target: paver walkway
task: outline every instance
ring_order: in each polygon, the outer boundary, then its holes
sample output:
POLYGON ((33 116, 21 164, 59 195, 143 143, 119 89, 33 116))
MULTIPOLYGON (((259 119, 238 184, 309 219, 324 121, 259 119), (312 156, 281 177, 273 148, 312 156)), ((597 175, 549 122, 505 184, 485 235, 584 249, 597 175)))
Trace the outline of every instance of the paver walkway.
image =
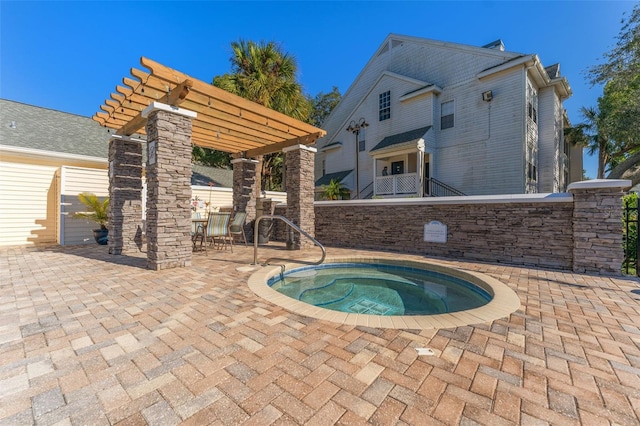
MULTIPOLYGON (((106 247, 0 248, 0 425, 204 424, 350 424, 472 424, 639 425, 640 417, 640 285, 637 279, 580 275, 563 272, 467 262, 442 261, 453 266, 483 272, 509 285, 521 297, 522 307, 509 317, 486 324, 438 330, 393 330, 346 326, 295 315, 256 297, 245 285, 250 272, 241 272, 253 259, 253 249, 237 246, 232 253, 212 250, 194 255, 192 267, 157 272, 144 269, 143 257, 109 256, 106 247), (432 347, 436 356, 418 356, 415 348, 432 347)), ((373 254, 369 252, 328 248, 329 256, 373 254)), ((260 258, 293 253, 261 248, 260 258)), ((297 256, 318 257, 318 252, 311 251, 297 256)))

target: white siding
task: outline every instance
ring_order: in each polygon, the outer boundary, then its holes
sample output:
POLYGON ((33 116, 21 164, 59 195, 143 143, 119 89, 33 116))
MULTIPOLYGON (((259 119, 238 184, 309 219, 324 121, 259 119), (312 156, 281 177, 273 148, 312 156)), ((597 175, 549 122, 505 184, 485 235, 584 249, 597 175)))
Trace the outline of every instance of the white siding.
MULTIPOLYGON (((326 137, 317 142, 318 148, 337 141, 343 142, 342 148, 326 153, 319 152, 316 158, 316 178, 320 177, 324 159, 326 174, 355 168, 355 136, 345 131, 350 120, 363 117, 371 124, 366 130, 367 152, 385 137, 433 124, 433 131, 426 143, 426 149, 431 155, 431 175, 445 183, 470 195, 524 193, 526 185, 525 143, 526 91, 524 66, 516 67, 478 79, 477 75, 483 71, 517 57, 518 53, 465 46, 443 42, 391 35, 363 69, 325 123, 326 137), (399 97, 418 88, 413 80, 438 85, 443 91, 438 95, 432 94, 399 103, 399 97), (440 130, 440 104, 448 100, 455 100, 455 128, 440 130), (378 122, 378 94, 387 90, 391 91, 391 119, 378 122), (493 90, 493 100, 489 102, 482 101, 482 91, 493 90)), ((375 162, 360 153, 359 162, 361 191, 371 182, 375 162)))
POLYGON ((456 85, 474 78, 479 72, 520 55, 514 52, 509 52, 404 36, 390 35, 372 57, 328 118, 323 127, 327 132, 327 136, 319 141, 317 146, 322 147, 331 142, 344 124, 351 113, 368 93, 379 77, 385 71, 391 71, 399 74, 443 87, 456 85), (388 44, 389 46, 385 53, 381 53, 388 44))
POLYGON ((78 201, 78 194, 84 192, 90 192, 96 194, 101 200, 109 196, 108 188, 109 190, 108 174, 107 170, 101 169, 62 166, 60 172, 60 244, 65 245, 73 245, 91 243, 95 243, 92 230, 100 227, 93 222, 81 219, 75 219, 71 217, 73 213, 86 211, 86 207, 78 201))
POLYGON ((469 195, 478 195, 524 193, 523 135, 524 105, 524 68, 518 68, 479 81, 475 80, 445 91, 439 96, 435 122, 437 150, 435 156, 436 164, 432 166, 432 176, 448 185, 460 190, 469 195), (455 123, 453 128, 440 130, 440 119, 439 104, 449 100, 455 100, 455 123), (493 90, 493 100, 489 102, 482 101, 482 91, 493 90))
POLYGON ((2 161, 0 165, 0 246, 49 243, 56 243, 56 225, 57 209, 55 173, 58 167, 52 166, 7 162, 2 161))
POLYGON ((558 192, 567 188, 563 181, 563 171, 564 165, 562 117, 562 104, 553 87, 539 90, 539 154, 540 176, 540 192, 558 192))

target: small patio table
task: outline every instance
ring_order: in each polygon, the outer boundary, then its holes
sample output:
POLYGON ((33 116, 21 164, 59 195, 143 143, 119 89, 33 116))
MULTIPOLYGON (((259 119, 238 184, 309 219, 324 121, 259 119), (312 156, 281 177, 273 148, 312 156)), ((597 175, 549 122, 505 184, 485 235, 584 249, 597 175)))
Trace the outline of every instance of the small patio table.
POLYGON ((192 238, 193 248, 194 252, 196 249, 196 243, 199 237, 200 239, 200 245, 202 250, 203 241, 204 242, 206 238, 206 229, 208 218, 192 218, 192 228, 194 231, 192 238))

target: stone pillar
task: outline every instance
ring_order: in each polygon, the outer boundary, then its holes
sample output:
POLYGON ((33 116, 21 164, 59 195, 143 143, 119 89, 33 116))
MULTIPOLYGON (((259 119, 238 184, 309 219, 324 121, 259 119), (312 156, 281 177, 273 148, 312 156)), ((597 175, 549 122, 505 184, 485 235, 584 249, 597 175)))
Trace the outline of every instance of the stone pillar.
POLYGON ((631 186, 631 180, 611 180, 601 179, 573 183, 569 185, 568 191, 573 194, 574 200, 573 227, 574 244, 573 255, 573 271, 580 273, 592 273, 612 275, 621 275, 621 269, 624 258, 622 221, 623 217, 622 198, 625 190, 631 186))
POLYGON ((114 136, 109 142, 109 207, 108 211, 109 221, 109 253, 116 255, 138 252, 142 249, 142 149, 141 145, 144 141, 124 136, 114 136))
MULTIPOLYGON (((315 236, 314 186, 314 159, 317 149, 301 145, 284 148, 285 156, 287 199, 287 218, 290 220, 311 236, 315 236)), ((301 236, 298 232, 293 232, 293 249, 309 248, 314 246, 313 242, 306 238, 301 236)))
POLYGON ((192 173, 191 158, 192 145, 191 140, 192 124, 191 120, 197 116, 194 112, 154 102, 142 113, 147 119, 147 167, 146 171, 147 185, 147 264, 150 269, 158 270, 191 265, 192 256, 191 227, 191 177, 192 173))
POLYGON ((233 168, 233 208, 234 212, 243 211, 247 213, 247 217, 245 223, 245 232, 248 240, 253 241, 253 222, 256 218, 256 199, 260 191, 260 180, 257 176, 257 165, 260 163, 256 160, 240 158, 232 160, 233 168))

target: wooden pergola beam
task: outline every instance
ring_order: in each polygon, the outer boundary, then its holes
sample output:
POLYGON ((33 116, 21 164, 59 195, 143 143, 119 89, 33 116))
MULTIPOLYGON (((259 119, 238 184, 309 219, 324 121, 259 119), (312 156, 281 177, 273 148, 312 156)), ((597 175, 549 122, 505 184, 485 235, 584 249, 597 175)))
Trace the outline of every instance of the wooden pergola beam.
POLYGON ((261 147, 248 150, 244 152, 244 158, 251 158, 256 157, 260 155, 265 155, 271 153, 280 151, 285 148, 296 145, 300 144, 307 145, 314 144, 317 139, 324 134, 320 132, 312 134, 306 136, 298 137, 273 144, 261 147))
MULTIPOLYGON (((174 106, 178 106, 185 100, 193 85, 193 80, 188 79, 179 84, 160 99, 159 102, 174 106)), ((142 112, 140 112, 132 119, 118 130, 115 134, 120 135, 129 136, 135 133, 146 124, 146 118, 142 116, 142 112)))

